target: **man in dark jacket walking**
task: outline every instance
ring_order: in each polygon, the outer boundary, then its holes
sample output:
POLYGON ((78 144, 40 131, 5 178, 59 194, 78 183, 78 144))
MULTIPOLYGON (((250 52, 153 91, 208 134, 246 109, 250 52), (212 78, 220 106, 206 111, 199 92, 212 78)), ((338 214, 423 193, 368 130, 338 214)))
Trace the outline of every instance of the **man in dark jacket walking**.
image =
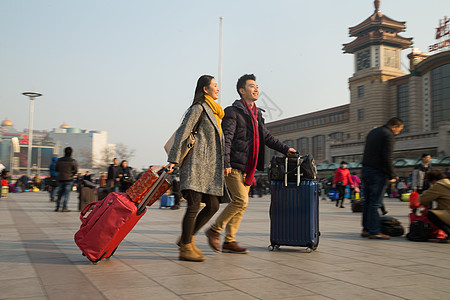
POLYGON ((361 236, 373 239, 390 239, 389 235, 382 234, 380 230, 380 217, 378 211, 381 206, 387 181, 391 183, 396 181, 392 162, 394 145, 395 141, 394 137, 400 133, 404 127, 401 119, 394 117, 389 120, 384 126, 376 128, 369 132, 366 140, 362 163, 362 181, 364 185, 364 193, 365 199, 363 207, 363 212, 362 221, 363 229, 361 236))
POLYGON ((113 164, 110 165, 108 169, 108 173, 107 177, 108 183, 108 187, 110 188, 110 192, 119 192, 120 182, 121 176, 122 178, 121 168, 119 165, 119 160, 116 158, 113 159, 113 164))
POLYGON ((282 143, 269 132, 265 126, 261 111, 256 107, 255 102, 260 94, 255 79, 255 75, 243 75, 237 82, 237 91, 241 98, 225 109, 225 115, 222 121, 223 136, 225 140, 224 158, 225 176, 225 181, 231 193, 232 200, 222 212, 212 226, 206 232, 209 244, 213 250, 220 252, 220 232, 225 228, 226 234, 225 241, 222 246, 222 251, 232 253, 248 253, 247 249, 239 246, 235 239, 243 214, 247 207, 249 195, 249 189, 253 182, 256 169, 264 171, 264 153, 265 145, 284 154, 293 154, 297 151, 282 143))
POLYGON ((64 150, 65 156, 58 159, 56 163, 55 170, 58 174, 57 177, 59 186, 58 189, 58 196, 57 198, 55 212, 59 211, 62 196, 64 195, 64 199, 62 207, 62 212, 71 212, 67 207, 69 198, 73 185, 73 176, 78 172, 76 160, 71 157, 72 153, 72 148, 67 146, 64 150))

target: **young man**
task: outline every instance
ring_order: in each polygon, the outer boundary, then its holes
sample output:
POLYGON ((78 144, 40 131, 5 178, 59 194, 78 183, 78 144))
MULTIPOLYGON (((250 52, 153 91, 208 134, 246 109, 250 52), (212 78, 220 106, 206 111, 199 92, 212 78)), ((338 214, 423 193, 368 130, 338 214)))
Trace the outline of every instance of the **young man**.
POLYGON ((113 164, 110 165, 108 169, 108 173, 107 177, 108 185, 110 189, 110 192, 119 192, 119 190, 120 180, 122 175, 120 171, 119 160, 116 158, 113 159, 113 164))
POLYGON ((64 199, 62 207, 62 212, 70 212, 67 206, 70 194, 72 190, 73 184, 73 177, 78 171, 77 167, 77 163, 75 159, 71 158, 72 152, 72 148, 67 146, 64 150, 65 156, 58 159, 56 163, 55 170, 58 173, 57 178, 59 186, 58 189, 58 196, 57 198, 55 212, 59 211, 62 196, 64 195, 64 199))
POLYGON ((426 153, 424 153, 421 157, 421 163, 415 166, 412 176, 412 185, 411 185, 414 191, 419 193, 420 195, 424 191, 429 188, 429 183, 425 180, 425 176, 428 171, 431 170, 431 155, 426 153))
POLYGON ((361 236, 373 239, 390 239, 389 235, 382 234, 380 231, 380 217, 378 211, 381 206, 387 181, 391 183, 396 181, 392 162, 394 145, 395 141, 394 137, 400 133, 404 127, 401 119, 394 117, 389 120, 384 126, 376 128, 369 132, 366 140, 362 163, 362 181, 364 185, 364 193, 365 199, 363 207, 363 212, 362 221, 363 229, 361 236))
POLYGON ((222 247, 222 252, 237 253, 248 253, 247 249, 239 246, 235 239, 243 214, 247 207, 249 195, 249 189, 253 181, 256 169, 263 171, 264 167, 264 145, 285 154, 295 154, 296 150, 282 143, 269 132, 265 126, 261 111, 257 109, 256 104, 259 94, 258 86, 255 81, 255 75, 243 75, 237 82, 237 91, 241 98, 225 109, 225 115, 222 121, 223 136, 225 140, 224 161, 226 184, 231 194, 232 200, 222 212, 212 226, 205 232, 209 244, 214 251, 220 252, 220 232, 225 228, 226 234, 225 241, 222 247))

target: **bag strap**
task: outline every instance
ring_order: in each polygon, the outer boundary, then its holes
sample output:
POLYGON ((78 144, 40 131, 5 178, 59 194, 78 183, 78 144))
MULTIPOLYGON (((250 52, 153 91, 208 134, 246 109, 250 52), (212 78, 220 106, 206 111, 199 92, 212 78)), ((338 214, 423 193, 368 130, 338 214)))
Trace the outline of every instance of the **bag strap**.
POLYGON ((86 218, 84 218, 84 217, 88 211, 93 205, 97 205, 99 203, 103 201, 104 200, 99 200, 101 201, 95 201, 90 203, 84 208, 80 214, 80 219, 83 224, 85 224, 86 220, 86 218))
POLYGON ((192 131, 192 132, 194 135, 195 136, 197 134, 199 126, 202 120, 202 115, 203 117, 204 111, 205 111, 203 106, 201 104, 202 110, 202 112, 199 118, 199 119, 195 125, 192 131))

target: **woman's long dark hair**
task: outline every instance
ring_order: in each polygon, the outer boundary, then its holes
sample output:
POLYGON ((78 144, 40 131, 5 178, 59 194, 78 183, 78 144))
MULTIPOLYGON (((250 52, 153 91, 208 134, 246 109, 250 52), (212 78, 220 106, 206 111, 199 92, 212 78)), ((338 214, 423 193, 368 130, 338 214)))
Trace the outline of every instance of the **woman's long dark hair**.
POLYGON ((205 101, 204 96, 205 96, 204 87, 208 87, 210 84, 212 79, 214 79, 214 77, 210 75, 202 75, 198 80, 194 95, 194 97, 192 105, 199 104, 203 103, 205 101))

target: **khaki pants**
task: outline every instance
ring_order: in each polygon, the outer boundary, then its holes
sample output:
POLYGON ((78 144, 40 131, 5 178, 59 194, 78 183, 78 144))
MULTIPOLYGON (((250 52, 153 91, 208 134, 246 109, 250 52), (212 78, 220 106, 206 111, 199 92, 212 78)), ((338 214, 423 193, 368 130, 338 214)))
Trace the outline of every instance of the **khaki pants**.
POLYGON ((211 227, 212 231, 221 232, 225 228, 225 242, 230 242, 235 241, 235 237, 241 221, 243 214, 247 207, 249 198, 248 196, 250 187, 244 185, 245 173, 237 169, 233 168, 228 176, 225 177, 227 186, 231 194, 232 200, 222 212, 219 216, 216 221, 211 227))

